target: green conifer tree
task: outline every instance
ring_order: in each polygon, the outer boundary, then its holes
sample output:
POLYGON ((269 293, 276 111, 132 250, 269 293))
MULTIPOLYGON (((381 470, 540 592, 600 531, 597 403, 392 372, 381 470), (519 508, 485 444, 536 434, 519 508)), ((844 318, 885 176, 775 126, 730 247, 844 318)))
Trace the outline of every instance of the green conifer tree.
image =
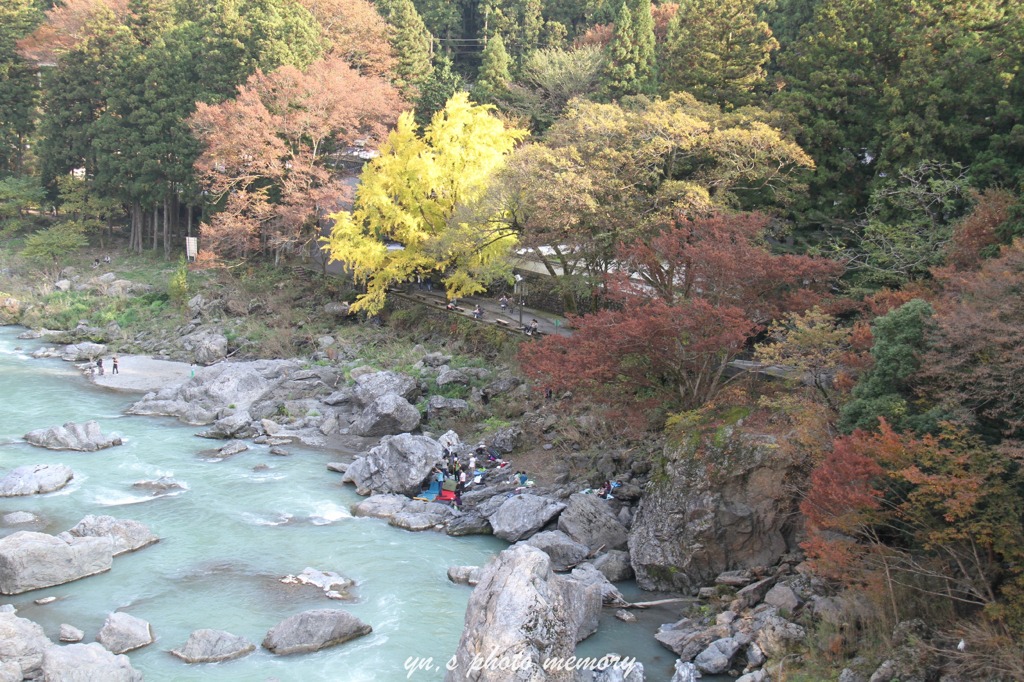
POLYGON ((651 20, 649 0, 634 1, 632 9, 627 2, 623 2, 616 17, 614 34, 606 52, 605 81, 605 92, 610 99, 615 100, 623 96, 650 93, 653 89, 655 78, 653 21, 651 20))
POLYGON ((411 0, 395 0, 389 3, 389 11, 386 18, 393 28, 392 44, 398 64, 395 69, 395 84, 407 99, 415 99, 421 87, 432 77, 434 69, 431 58, 433 38, 411 0))
POLYGON ((773 52, 780 47, 767 23, 759 19, 754 7, 743 0, 688 0, 683 2, 670 22, 661 56, 662 75, 661 84, 664 92, 687 91, 703 101, 712 102, 724 107, 735 107, 751 103, 754 91, 765 82, 767 65, 773 52))
POLYGON ((483 103, 493 102, 495 98, 506 92, 511 79, 510 72, 510 58, 505 48, 504 41, 499 33, 489 40, 482 53, 482 61, 477 80, 473 88, 472 94, 477 101, 483 103))

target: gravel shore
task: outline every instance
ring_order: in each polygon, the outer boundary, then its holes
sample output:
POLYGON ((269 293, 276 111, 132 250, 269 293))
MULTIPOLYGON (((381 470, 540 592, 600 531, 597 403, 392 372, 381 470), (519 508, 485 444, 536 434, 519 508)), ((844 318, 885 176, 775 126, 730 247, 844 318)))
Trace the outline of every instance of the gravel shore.
POLYGON ((112 362, 110 356, 104 359, 104 375, 93 374, 89 377, 95 384, 107 388, 129 392, 146 393, 183 382, 191 377, 196 367, 187 363, 155 359, 139 355, 119 355, 119 369, 117 374, 112 374, 112 362))

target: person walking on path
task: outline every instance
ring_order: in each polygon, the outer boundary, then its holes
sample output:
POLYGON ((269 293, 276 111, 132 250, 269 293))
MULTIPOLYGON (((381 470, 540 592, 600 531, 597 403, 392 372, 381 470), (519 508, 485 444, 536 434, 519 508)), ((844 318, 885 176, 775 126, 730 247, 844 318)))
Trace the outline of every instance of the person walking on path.
POLYGON ((119 374, 119 365, 117 356, 115 355, 112 359, 112 374, 119 374))

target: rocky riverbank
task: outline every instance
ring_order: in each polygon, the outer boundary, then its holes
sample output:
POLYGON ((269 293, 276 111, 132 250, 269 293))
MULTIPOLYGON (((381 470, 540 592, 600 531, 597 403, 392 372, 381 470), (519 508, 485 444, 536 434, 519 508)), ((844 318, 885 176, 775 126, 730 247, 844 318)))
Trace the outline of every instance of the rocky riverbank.
MULTIPOLYGON (((703 463, 684 447, 664 446, 643 457, 609 436, 592 415, 561 416, 557 401, 544 401, 509 370, 490 364, 483 366, 440 346, 412 346, 399 360, 371 361, 364 352, 367 326, 359 344, 345 340, 345 329, 315 337, 307 358, 234 360, 226 331, 231 296, 198 295, 188 302, 188 322, 168 329, 164 336, 149 333, 109 345, 95 342, 117 337, 116 330, 83 322, 60 335, 68 344, 48 346, 37 354, 78 363, 97 385, 145 394, 128 410, 133 414, 170 416, 202 428, 201 436, 223 442, 215 456, 228 457, 247 448, 246 441, 269 445, 282 456, 294 442, 330 450, 341 443, 361 453, 353 462, 338 462, 326 476, 338 476, 368 497, 351 510, 355 516, 375 516, 407 531, 439 531, 450 535, 493 534, 513 545, 485 567, 452 567, 449 576, 475 586, 456 660, 468 671, 475 658, 499 643, 537 668, 535 680, 583 679, 565 670, 543 671, 542 662, 570 657, 577 641, 592 634, 599 610, 626 606, 614 583, 635 578, 642 587, 702 599, 699 609, 685 599, 677 620, 663 626, 656 639, 679 657, 674 682, 692 680, 698 673, 742 675, 743 682, 764 682, 807 647, 813 629, 822 624, 844 638, 859 605, 846 604, 815 577, 798 552, 802 529, 796 502, 806 471, 802 463, 780 455, 776 437, 733 424, 703 442, 703 463), (481 441, 511 463, 507 468, 495 463, 462 496, 462 508, 414 499, 447 449, 468 458, 481 441), (118 350, 119 374, 94 372, 95 360, 118 350), (619 483, 609 500, 592 493, 603 479, 619 483), (533 486, 510 481, 510 472, 527 469, 533 486), (123 350, 158 352, 160 359, 123 350)), ((0 487, 31 495, 55 489, 74 476, 70 470, 8 472, 0 487)), ((199 661, 234 655, 250 645, 221 632, 187 644, 178 652, 199 661)), ((844 673, 843 681, 913 679, 908 663, 862 661, 844 673)), ((608 668, 593 679, 637 681, 645 677, 641 668, 608 668)), ((508 679, 480 673, 451 679, 508 679)), ((4 307, 15 316, 27 306, 8 302, 4 307)), ((11 625, 31 641, 30 627, 11 625)), ((127 295, 123 287, 109 289, 109 296, 127 295)), ((909 648, 899 661, 915 660, 909 648)), ((124 667, 120 657, 104 666, 124 667)), ((359 623, 342 628, 359 633, 359 623)))

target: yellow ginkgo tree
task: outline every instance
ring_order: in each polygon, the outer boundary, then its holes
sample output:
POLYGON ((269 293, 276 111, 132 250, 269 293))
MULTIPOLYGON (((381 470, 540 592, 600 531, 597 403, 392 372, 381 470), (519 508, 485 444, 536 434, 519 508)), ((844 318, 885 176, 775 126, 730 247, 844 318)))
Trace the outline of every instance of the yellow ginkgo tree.
POLYGON ((332 262, 343 262, 358 283, 367 287, 351 308, 373 314, 383 308, 388 287, 419 275, 439 272, 449 297, 466 296, 483 290, 488 282, 508 272, 509 254, 517 239, 505 221, 482 206, 488 183, 526 132, 508 127, 490 112, 492 107, 472 103, 466 93, 456 93, 419 135, 411 112, 404 113, 375 158, 362 173, 353 209, 333 214, 334 226, 323 247, 332 262))

